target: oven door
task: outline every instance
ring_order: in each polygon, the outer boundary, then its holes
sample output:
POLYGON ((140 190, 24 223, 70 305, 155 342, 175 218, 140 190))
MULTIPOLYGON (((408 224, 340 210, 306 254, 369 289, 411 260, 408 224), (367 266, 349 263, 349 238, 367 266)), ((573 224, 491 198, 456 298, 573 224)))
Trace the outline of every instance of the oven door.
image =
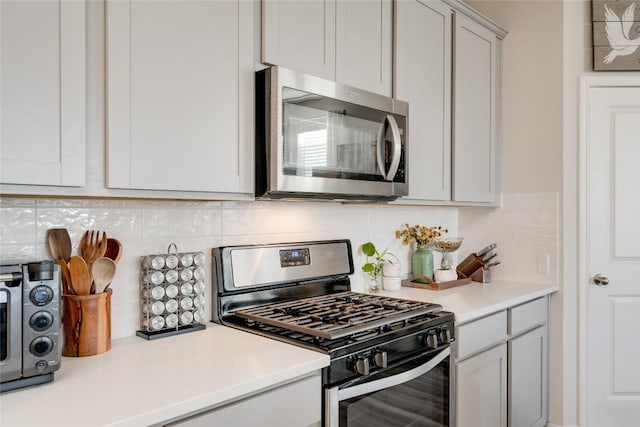
POLYGON ((20 378, 22 375, 22 286, 20 268, 19 266, 0 266, 0 383, 20 378))
POLYGON ((367 427, 454 426, 453 385, 453 373, 451 347, 447 347, 438 352, 425 354, 343 385, 327 389, 325 393, 325 427, 367 427))

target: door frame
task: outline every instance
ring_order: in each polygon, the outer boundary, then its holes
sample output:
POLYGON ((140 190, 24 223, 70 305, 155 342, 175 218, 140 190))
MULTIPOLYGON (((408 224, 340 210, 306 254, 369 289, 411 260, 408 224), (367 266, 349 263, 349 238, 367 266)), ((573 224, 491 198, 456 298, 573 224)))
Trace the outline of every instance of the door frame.
POLYGON ((630 86, 640 87, 640 76, 629 75, 615 76, 611 75, 599 76, 588 75, 580 77, 579 135, 578 160, 578 257, 578 326, 579 330, 578 361, 579 368, 578 373, 578 405, 579 425, 584 426, 588 425, 587 410, 587 392, 586 388, 587 380, 586 358, 587 348, 587 328, 586 321, 588 314, 588 295, 589 287, 584 285, 590 283, 588 264, 589 242, 588 223, 589 219, 588 212, 589 191, 588 174, 589 159, 588 154, 589 143, 588 126, 588 121, 590 98, 590 88, 607 87, 612 88, 630 86))

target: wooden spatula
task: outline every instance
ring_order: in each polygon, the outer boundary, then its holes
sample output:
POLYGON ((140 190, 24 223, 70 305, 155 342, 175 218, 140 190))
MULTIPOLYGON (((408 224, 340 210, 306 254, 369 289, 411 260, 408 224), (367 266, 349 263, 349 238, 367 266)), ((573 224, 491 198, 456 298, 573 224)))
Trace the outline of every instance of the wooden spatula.
POLYGON ((69 268, 72 286, 77 295, 90 295, 91 279, 87 264, 83 258, 79 256, 75 256, 70 258, 69 268))
POLYGON ((57 229, 49 229, 47 235, 49 247, 52 257, 57 260, 60 259, 64 260, 65 262, 69 262, 71 256, 72 248, 70 237, 67 230, 63 228, 57 229))
POLYGON ((58 259, 57 261, 60 267, 61 271, 61 279, 63 294, 75 294, 75 290, 73 289, 71 281, 71 277, 68 265, 66 261, 62 259, 58 259))

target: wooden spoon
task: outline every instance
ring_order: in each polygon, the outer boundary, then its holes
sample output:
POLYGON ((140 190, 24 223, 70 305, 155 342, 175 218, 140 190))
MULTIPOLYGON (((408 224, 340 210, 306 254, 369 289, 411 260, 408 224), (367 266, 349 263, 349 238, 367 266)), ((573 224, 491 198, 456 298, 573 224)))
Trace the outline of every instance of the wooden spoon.
POLYGON ((116 264, 112 259, 105 257, 100 257, 93 262, 91 273, 95 287, 95 294, 102 293, 109 285, 113 279, 116 268, 116 264))
POLYGON ((121 257, 122 253, 122 246, 121 242, 117 239, 113 238, 108 238, 107 241, 106 251, 104 256, 112 260, 117 263, 121 257))
POLYGON ((91 277, 86 262, 82 257, 76 256, 70 258, 69 268, 71 279, 71 284, 77 295, 89 295, 91 286, 91 277))
POLYGON ((68 295, 71 294, 75 294, 75 291, 72 286, 70 271, 66 261, 63 259, 58 259, 57 262, 59 264, 61 273, 61 278, 63 293, 68 295))
POLYGON ((61 259, 68 263, 71 257, 72 247, 69 234, 67 230, 63 228, 58 229, 49 229, 47 234, 49 247, 51 254, 54 259, 61 259))

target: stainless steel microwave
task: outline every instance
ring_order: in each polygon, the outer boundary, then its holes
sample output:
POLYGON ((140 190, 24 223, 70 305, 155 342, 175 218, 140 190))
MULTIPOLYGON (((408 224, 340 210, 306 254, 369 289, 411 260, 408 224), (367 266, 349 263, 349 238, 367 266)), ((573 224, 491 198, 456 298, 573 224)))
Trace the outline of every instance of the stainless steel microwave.
POLYGON ((391 200, 408 194, 407 148, 408 103, 280 67, 274 66, 256 73, 256 198, 307 198, 345 200, 391 200))

